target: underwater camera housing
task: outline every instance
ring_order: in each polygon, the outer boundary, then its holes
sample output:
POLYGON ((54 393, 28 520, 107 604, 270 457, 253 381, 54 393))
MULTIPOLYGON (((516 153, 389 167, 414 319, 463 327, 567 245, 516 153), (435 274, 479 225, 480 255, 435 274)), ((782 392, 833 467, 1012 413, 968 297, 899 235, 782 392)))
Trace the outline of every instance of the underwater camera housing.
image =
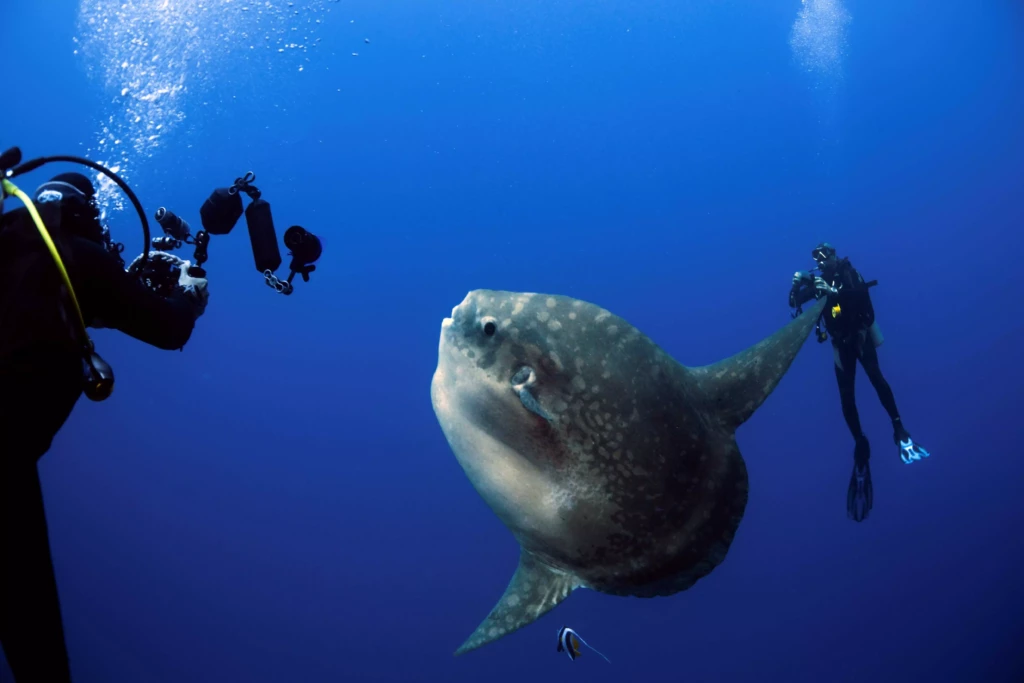
MULTIPOLYGON (((815 284, 815 276, 813 268, 811 271, 802 271, 798 273, 798 279, 792 283, 789 293, 789 306, 794 309, 791 313, 791 318, 794 319, 803 313, 802 306, 796 302, 801 290, 805 287, 813 288, 815 284)), ((821 317, 816 321, 815 334, 818 343, 824 343, 828 338, 827 332, 821 328, 821 317)))
MULTIPOLYGON (((128 266, 127 271, 134 274, 151 290, 164 297, 170 296, 175 290, 177 286, 181 270, 186 261, 174 254, 159 250, 148 252, 148 256, 144 261, 142 255, 138 257, 128 266)), ((190 268, 190 274, 200 277, 195 271, 203 269, 190 268)), ((154 238, 153 243, 157 242, 163 238, 154 238)))
POLYGON ((814 287, 814 275, 813 271, 801 271, 799 274, 799 279, 793 282, 789 292, 789 307, 796 309, 790 316, 795 319, 803 310, 796 302, 801 289, 805 287, 814 287))
POLYGON ((288 277, 283 280, 274 275, 282 261, 269 202, 262 198, 260 190, 252 184, 256 174, 248 172, 229 187, 215 189, 203 204, 199 212, 203 228, 193 236, 190 225, 183 219, 164 207, 158 209, 155 216, 165 235, 152 239, 152 246, 156 251, 150 252, 148 260, 137 268, 138 258, 128 270, 139 275, 147 286, 159 293, 174 291, 184 260, 168 252, 187 244, 195 246, 194 265, 188 266, 188 274, 194 277, 207 277, 203 264, 208 260, 208 247, 211 235, 228 235, 244 212, 256 269, 264 276, 265 283, 281 294, 290 295, 295 290, 292 281, 298 273, 306 283, 316 268, 314 264, 322 255, 322 243, 318 237, 298 225, 290 226, 284 234, 284 243, 291 257, 288 277), (247 194, 252 201, 243 211, 241 193, 247 194))

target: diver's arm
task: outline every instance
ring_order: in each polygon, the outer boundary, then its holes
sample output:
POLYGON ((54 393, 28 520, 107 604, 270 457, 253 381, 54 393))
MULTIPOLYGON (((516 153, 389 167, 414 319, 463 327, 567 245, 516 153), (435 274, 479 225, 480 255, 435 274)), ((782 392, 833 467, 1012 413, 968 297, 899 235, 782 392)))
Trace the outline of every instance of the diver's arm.
POLYGON ((795 308, 799 307, 808 302, 817 298, 817 294, 813 279, 806 273, 802 271, 797 271, 793 277, 793 282, 789 294, 789 303, 790 307, 795 308))
POLYGON ((794 303, 794 307, 802 305, 817 298, 817 289, 813 286, 803 285, 795 291, 793 299, 794 303))
POLYGON ((88 310, 106 326, 120 331, 155 347, 166 350, 178 350, 189 340, 196 320, 195 310, 182 291, 176 291, 168 298, 158 295, 123 270, 118 262, 99 244, 76 237, 72 243, 74 262, 79 282, 76 287, 82 290, 81 298, 89 303, 88 310))

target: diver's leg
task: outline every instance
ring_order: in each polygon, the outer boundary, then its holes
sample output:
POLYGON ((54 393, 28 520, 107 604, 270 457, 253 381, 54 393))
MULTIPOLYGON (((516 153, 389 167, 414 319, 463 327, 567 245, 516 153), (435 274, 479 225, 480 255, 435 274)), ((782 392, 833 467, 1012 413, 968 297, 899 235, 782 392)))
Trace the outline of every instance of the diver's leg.
POLYGON ((857 354, 856 348, 848 343, 843 343, 834 346, 835 369, 844 418, 855 441, 854 464, 847 492, 847 512, 850 519, 860 522, 866 519, 873 505, 873 490, 869 465, 870 445, 862 431, 855 402, 855 385, 857 354))
POLYGON ((930 453, 920 444, 915 442, 903 424, 897 408, 893 393, 888 383, 881 372, 877 351, 868 334, 860 345, 859 356, 864 369, 876 391, 883 406, 891 418, 894 431, 894 441, 897 445, 902 460, 908 464, 916 460, 929 457, 930 453))
POLYGON ((855 400, 856 352, 847 344, 838 344, 834 347, 834 355, 835 371, 840 397, 842 412, 852 436, 857 439, 863 436, 855 400))
POLYGON ((0 461, 0 642, 16 683, 67 683, 71 681, 37 464, 70 413, 81 391, 81 360, 75 355, 62 354, 43 347, 38 347, 15 356, 0 359, 0 461))
POLYGON ((894 427, 901 421, 893 393, 890 386, 884 377, 881 370, 876 349, 869 335, 864 335, 864 339, 860 342, 859 356, 861 363, 883 406, 893 423, 894 427))
POLYGON ((67 683, 71 680, 49 543, 41 489, 35 459, 11 457, 11 453, 5 453, 0 468, 0 641, 16 683, 67 683))

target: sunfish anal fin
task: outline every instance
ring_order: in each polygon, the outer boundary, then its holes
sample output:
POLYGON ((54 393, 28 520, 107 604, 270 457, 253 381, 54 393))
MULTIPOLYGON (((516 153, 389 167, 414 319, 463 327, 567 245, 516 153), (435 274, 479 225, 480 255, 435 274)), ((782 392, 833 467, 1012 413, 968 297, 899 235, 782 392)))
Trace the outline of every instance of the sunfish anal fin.
POLYGON ((502 597, 480 625, 454 654, 458 656, 487 644, 531 623, 563 601, 580 583, 572 574, 552 568, 525 549, 521 551, 517 569, 502 597))
POLYGON ((710 406, 725 425, 733 431, 746 421, 776 387, 790 366, 812 330, 826 304, 827 298, 822 298, 812 307, 771 336, 735 355, 710 365, 688 369, 709 402, 710 406))

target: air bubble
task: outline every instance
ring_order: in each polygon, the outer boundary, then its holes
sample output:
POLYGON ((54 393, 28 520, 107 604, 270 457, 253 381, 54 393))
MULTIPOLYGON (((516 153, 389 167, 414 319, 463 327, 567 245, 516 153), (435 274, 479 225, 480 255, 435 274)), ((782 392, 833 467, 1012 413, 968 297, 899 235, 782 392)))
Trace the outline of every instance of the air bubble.
POLYGON ((807 71, 823 76, 834 76, 839 75, 846 45, 846 28, 852 19, 841 0, 801 0, 802 6, 793 25, 790 38, 790 44, 795 56, 802 67, 807 71))

